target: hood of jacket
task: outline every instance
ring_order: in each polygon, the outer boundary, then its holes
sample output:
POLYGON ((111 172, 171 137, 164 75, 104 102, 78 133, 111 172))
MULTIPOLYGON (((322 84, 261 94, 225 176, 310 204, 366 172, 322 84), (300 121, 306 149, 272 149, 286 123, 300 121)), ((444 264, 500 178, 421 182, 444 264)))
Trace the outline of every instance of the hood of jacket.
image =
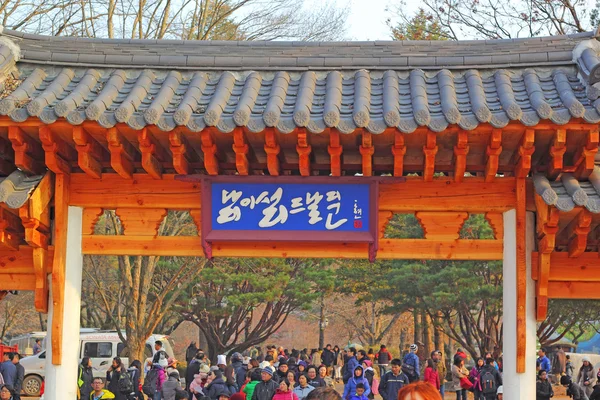
POLYGON ((363 378, 364 376, 364 370, 362 366, 358 365, 354 370, 352 375, 353 379, 359 378, 363 378), (360 376, 358 376, 355 374, 356 370, 360 370, 361 373, 360 376))
POLYGON ((209 384, 212 385, 225 385, 225 382, 222 377, 217 377, 209 384))

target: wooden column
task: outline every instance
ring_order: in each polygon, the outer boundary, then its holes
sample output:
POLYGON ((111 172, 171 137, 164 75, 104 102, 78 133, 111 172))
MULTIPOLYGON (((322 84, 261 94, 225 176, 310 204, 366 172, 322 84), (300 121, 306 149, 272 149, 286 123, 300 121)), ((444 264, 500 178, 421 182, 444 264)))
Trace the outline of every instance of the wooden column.
POLYGON ((372 140, 372 134, 363 129, 361 137, 361 145, 359 148, 360 153, 362 157, 362 172, 363 176, 373 176, 373 155, 375 151, 372 140))
POLYGON ((340 132, 333 128, 330 131, 330 143, 328 147, 328 153, 330 154, 331 176, 341 176, 342 167, 341 162, 341 157, 343 150, 342 146, 340 142, 340 132))
POLYGON ((432 182, 435 170, 435 157, 438 151, 438 147, 436 144, 436 132, 427 132, 427 140, 426 144, 423 148, 424 156, 424 163, 423 178, 425 182, 432 182))
POLYGON ((468 136, 467 132, 460 130, 457 135, 457 143, 454 149, 454 162, 455 166, 454 173, 454 180, 457 182, 462 182, 466 171, 466 158, 469 151, 468 140, 468 136))
POLYGON ((404 133, 397 131, 393 134, 395 135, 394 140, 394 144, 391 149, 394 157, 394 176, 398 177, 403 176, 403 166, 404 156, 406 152, 406 148, 404 138, 404 133))
POLYGON ((526 317, 527 295, 526 232, 526 180, 523 178, 516 178, 516 260, 517 298, 516 303, 517 309, 517 313, 516 317, 517 321, 517 373, 524 373, 525 369, 527 353, 526 342, 526 317))
POLYGON ((299 158, 299 169, 301 176, 311 176, 311 166, 310 155, 312 151, 312 148, 309 143, 309 135, 305 128, 298 128, 298 142, 296 148, 299 158))

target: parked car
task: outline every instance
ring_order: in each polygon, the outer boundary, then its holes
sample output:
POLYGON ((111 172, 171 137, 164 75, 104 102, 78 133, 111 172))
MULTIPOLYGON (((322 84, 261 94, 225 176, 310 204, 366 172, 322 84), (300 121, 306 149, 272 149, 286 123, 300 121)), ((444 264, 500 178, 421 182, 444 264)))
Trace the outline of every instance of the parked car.
MULTIPOLYGON (((98 331, 90 333, 80 333, 79 356, 80 361, 83 357, 91 357, 94 377, 105 377, 114 357, 120 356, 125 365, 129 364, 128 354, 124 344, 120 339, 117 331, 98 331)), ((25 376, 23 384, 23 393, 27 396, 39 397, 45 375, 46 349, 38 354, 24 358, 20 361, 25 370, 25 376)), ((163 345, 163 349, 170 357, 174 357, 173 348, 167 335, 154 334, 147 339, 145 349, 145 357, 151 357, 154 351, 154 343, 158 340, 162 341, 163 345)))

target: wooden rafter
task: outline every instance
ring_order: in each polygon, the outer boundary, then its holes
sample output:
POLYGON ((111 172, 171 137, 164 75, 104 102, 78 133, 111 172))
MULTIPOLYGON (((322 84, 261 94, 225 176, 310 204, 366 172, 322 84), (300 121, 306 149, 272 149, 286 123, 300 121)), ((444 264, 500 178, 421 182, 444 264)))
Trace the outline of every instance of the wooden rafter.
POLYGON ((15 163, 15 153, 12 147, 11 142, 3 138, 0 138, 0 175, 8 175, 13 172, 17 168, 14 163, 15 163))
POLYGON ((436 144, 436 132, 428 132, 426 136, 426 144, 423 148, 424 155, 423 178, 424 182, 432 182, 435 170, 435 157, 438 151, 438 147, 436 144))
POLYGON ((454 180, 457 182, 462 182, 466 171, 466 161, 467 155, 469 151, 468 140, 468 135, 466 131, 460 130, 457 135, 457 143, 454 149, 454 163, 455 167, 454 172, 454 180))
POLYGON ((299 170, 301 176, 311 176, 311 164, 310 157, 312 150, 309 139, 309 135, 305 128, 298 128, 298 140, 296 148, 299 158, 299 170))
POLYGON ((373 156, 375 149, 373 145, 372 134, 363 129, 361 135, 361 144, 359 148, 360 153, 362 157, 362 172, 363 176, 373 176, 373 156))
POLYGON ((107 138, 108 146, 111 157, 111 167, 123 178, 128 179, 132 179, 134 169, 133 162, 135 158, 136 151, 133 145, 123 137, 123 136, 115 127, 107 129, 107 138))
POLYGON ((18 250, 20 245, 24 239, 24 228, 19 217, 5 208, 0 208, 0 247, 4 250, 18 250))
POLYGON ((82 126, 75 126, 73 129, 73 139, 76 145, 76 150, 78 154, 78 165, 86 174, 95 179, 100 179, 102 176, 102 166, 101 162, 105 157, 106 151, 82 126))
POLYGON ((487 160, 484 174, 486 182, 492 182, 497 174, 499 165, 499 157, 502 152, 502 129, 494 129, 491 133, 489 143, 486 152, 487 160))
POLYGON ((566 232, 569 238, 568 251, 569 257, 573 258, 578 257, 586 250, 588 235, 590 231, 592 220, 592 213, 583 207, 578 214, 569 225, 566 229, 566 232))
POLYGON ((250 148, 247 142, 243 128, 239 127, 234 129, 233 134, 233 138, 234 142, 232 146, 233 150, 235 154, 236 164, 236 168, 239 175, 249 175, 249 163, 248 156, 250 148))
POLYGON ((213 137, 214 133, 214 128, 209 128, 202 131, 200 135, 201 139, 201 147, 204 157, 204 166, 209 175, 219 175, 218 149, 213 137))
POLYGON ((57 174, 69 174, 71 171, 70 161, 77 159, 77 152, 46 125, 39 128, 39 138, 42 143, 42 147, 45 153, 45 161, 47 168, 57 174))
POLYGON ((394 169, 393 174, 398 177, 403 176, 404 158, 406 152, 406 148, 404 138, 404 134, 398 131, 394 132, 394 144, 391 148, 394 159, 394 169))
POLYGON ((194 155, 193 151, 188 151, 190 148, 188 141, 182 133, 180 129, 175 129, 169 133, 170 149, 173 156, 173 166, 177 173, 186 175, 190 173, 190 169, 189 165, 192 160, 193 162, 194 155))
POLYGON ((553 141, 549 151, 549 157, 550 155, 548 170, 547 175, 549 179, 554 180, 559 176, 563 169, 563 158, 566 151, 566 129, 557 129, 555 132, 553 141))
POLYGON ((342 166, 341 157, 343 150, 340 140, 340 134, 338 130, 331 128, 329 135, 330 142, 328 148, 328 152, 330 156, 331 176, 341 176, 342 172, 342 166))
POLYGON ((29 173, 40 175, 47 169, 44 163, 44 152, 40 144, 31 137, 26 134, 20 127, 12 125, 8 129, 8 135, 10 142, 11 140, 14 153, 15 165, 19 168, 29 173))
POLYGON ((531 167, 531 157, 535 150, 534 144, 535 136, 535 131, 532 129, 526 129, 524 132, 519 145, 515 167, 515 176, 519 178, 525 178, 529 174, 531 167))
MULTIPOLYGON (((555 252, 550 255, 550 267, 548 277, 548 282, 600 282, 600 265, 597 252, 588 252, 582 253, 579 257, 575 258, 570 257, 568 252, 555 252)), ((532 265, 535 265, 539 260, 540 252, 532 252, 532 265)), ((532 271, 532 279, 537 281, 539 278, 539 272, 535 267, 532 271)), ((553 298, 553 293, 549 291, 549 298, 553 298)))
POLYGON ((144 128, 138 132, 138 137, 139 149, 141 154, 142 166, 149 175, 155 179, 161 179, 163 170, 162 163, 171 159, 168 153, 154 138, 147 128, 144 128))
POLYGON ((270 176, 279 176, 281 173, 281 169, 279 157, 281 150, 277 140, 277 136, 274 128, 267 128, 265 131, 265 141, 264 150, 266 154, 267 158, 267 166, 270 176))
POLYGON ((599 139, 599 134, 598 127, 587 131, 585 144, 578 150, 574 157, 575 165, 575 176, 579 179, 587 179, 594 169, 595 161, 595 156, 598 151, 599 139))

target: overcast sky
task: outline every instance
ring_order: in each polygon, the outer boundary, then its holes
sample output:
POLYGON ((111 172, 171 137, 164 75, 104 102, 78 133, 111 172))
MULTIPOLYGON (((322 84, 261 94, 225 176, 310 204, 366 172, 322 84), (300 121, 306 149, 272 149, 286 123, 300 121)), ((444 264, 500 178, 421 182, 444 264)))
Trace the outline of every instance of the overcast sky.
MULTIPOLYGON (((399 0, 349 0, 350 4, 350 14, 348 18, 348 29, 346 33, 349 40, 390 40, 390 30, 386 24, 386 20, 389 15, 386 11, 386 6, 391 5, 398 4, 399 0)), ((343 3, 339 2, 340 6, 343 3)))

